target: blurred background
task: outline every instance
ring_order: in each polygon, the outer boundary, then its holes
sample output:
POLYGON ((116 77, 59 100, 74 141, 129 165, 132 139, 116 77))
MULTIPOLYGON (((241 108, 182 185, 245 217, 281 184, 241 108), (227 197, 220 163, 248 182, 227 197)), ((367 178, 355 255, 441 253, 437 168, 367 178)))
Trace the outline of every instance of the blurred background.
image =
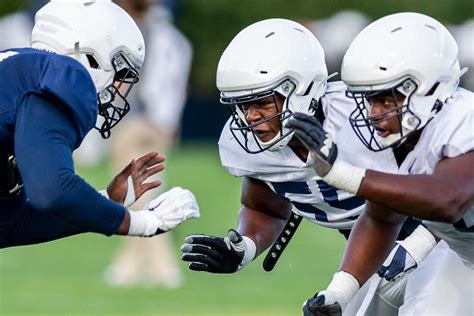
MULTIPOLYGON (((372 20, 393 12, 412 11, 428 14, 444 23, 459 43, 461 65, 471 68, 462 79, 462 87, 474 90, 474 7, 471 0, 434 1, 430 0, 408 1, 330 0, 180 0, 124 0, 121 5, 134 3, 127 8, 144 32, 147 43, 147 59, 141 84, 134 97, 134 108, 123 124, 139 122, 137 126, 148 126, 143 132, 129 137, 127 143, 119 133, 108 142, 101 142, 93 131, 76 157, 78 173, 100 190, 106 186, 116 170, 117 157, 138 142, 143 146, 135 151, 155 149, 167 153, 166 173, 163 177, 165 189, 177 185, 191 189, 196 195, 201 207, 201 219, 181 225, 160 246, 152 245, 140 251, 155 254, 154 258, 143 259, 141 264, 121 263, 127 267, 136 266, 137 271, 156 269, 152 262, 167 258, 159 274, 135 275, 129 279, 114 279, 113 269, 118 269, 117 259, 127 246, 124 238, 83 235, 42 245, 0 250, 0 315, 52 315, 56 314, 93 315, 239 315, 299 315, 301 303, 329 281, 340 259, 346 241, 336 232, 304 222, 273 272, 267 274, 261 267, 263 257, 235 275, 212 275, 187 271, 185 264, 179 261, 179 247, 188 233, 224 235, 229 227, 235 227, 240 193, 240 179, 228 175, 220 165, 217 149, 217 139, 229 114, 225 106, 220 105, 218 92, 215 87, 215 73, 220 56, 231 39, 244 27, 259 20, 275 17, 294 19, 304 24, 315 33, 325 50, 329 71, 338 72, 343 54, 355 35, 372 20)), ((0 49, 28 46, 34 13, 46 0, 0 0, 0 49)), ((390 49, 390 47, 377 47, 376 43, 370 49, 390 49)))

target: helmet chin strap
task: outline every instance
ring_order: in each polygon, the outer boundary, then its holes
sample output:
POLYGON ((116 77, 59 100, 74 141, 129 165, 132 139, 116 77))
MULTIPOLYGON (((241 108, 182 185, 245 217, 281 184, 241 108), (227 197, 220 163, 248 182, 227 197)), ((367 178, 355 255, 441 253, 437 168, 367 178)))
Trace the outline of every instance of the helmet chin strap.
POLYGON ((75 42, 74 45, 74 49, 75 59, 79 61, 81 60, 80 51, 80 47, 79 42, 75 42))
POLYGON ((451 90, 458 86, 460 77, 464 75, 468 70, 468 68, 464 67, 445 85, 443 90, 439 92, 438 96, 438 100, 439 100, 444 103, 452 94, 452 91, 449 90, 451 90))
POLYGON ((394 145, 395 143, 400 142, 400 144, 404 142, 407 139, 405 138, 400 141, 401 137, 401 133, 393 133, 395 134, 391 134, 385 137, 381 137, 379 138, 380 142, 381 143, 385 146, 383 147, 390 147, 394 145))
POLYGON ((268 151, 277 151, 287 145, 292 136, 293 132, 287 135, 286 137, 282 138, 279 138, 283 135, 282 134, 281 130, 273 139, 268 142, 266 142, 264 143, 259 141, 259 142, 262 147, 266 145, 263 144, 270 144, 278 139, 281 139, 273 145, 268 148, 268 151))
POLYGON ((323 82, 327 82, 328 80, 338 75, 339 74, 338 72, 334 72, 334 73, 328 75, 323 81, 323 82))

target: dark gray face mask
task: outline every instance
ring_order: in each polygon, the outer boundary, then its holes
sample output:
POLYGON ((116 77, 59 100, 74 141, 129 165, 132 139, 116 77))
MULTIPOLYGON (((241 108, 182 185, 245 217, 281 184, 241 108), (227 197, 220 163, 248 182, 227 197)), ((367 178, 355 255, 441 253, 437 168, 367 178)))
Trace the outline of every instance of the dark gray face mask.
POLYGON ((110 138, 111 133, 111 129, 117 125, 130 110, 130 105, 127 98, 132 88, 139 80, 139 73, 121 53, 112 58, 112 63, 115 73, 114 78, 114 82, 99 93, 98 94, 98 107, 99 121, 95 128, 96 128, 104 139, 110 138))

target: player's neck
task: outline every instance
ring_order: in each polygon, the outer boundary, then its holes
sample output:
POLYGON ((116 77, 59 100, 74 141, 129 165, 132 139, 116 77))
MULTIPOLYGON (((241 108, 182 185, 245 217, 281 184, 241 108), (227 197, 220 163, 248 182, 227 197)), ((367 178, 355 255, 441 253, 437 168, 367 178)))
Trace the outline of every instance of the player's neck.
POLYGON ((423 129, 421 129, 413 133, 410 137, 409 136, 405 142, 396 148, 393 149, 394 155, 396 159, 398 166, 402 166, 401 165, 407 156, 414 148, 418 142, 420 136, 423 129))
POLYGON ((307 160, 308 154, 309 153, 306 147, 295 137, 294 137, 289 141, 288 145, 299 159, 304 162, 308 161, 307 160))

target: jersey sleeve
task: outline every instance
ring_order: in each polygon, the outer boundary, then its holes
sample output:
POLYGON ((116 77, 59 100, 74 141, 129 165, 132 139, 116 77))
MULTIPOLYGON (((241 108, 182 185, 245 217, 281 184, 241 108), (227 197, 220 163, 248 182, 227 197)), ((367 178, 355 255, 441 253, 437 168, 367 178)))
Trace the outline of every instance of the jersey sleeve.
POLYGON ((236 141, 234 137, 230 131, 229 127, 231 119, 229 119, 226 123, 221 133, 220 138, 218 142, 219 150, 219 154, 222 166, 231 174, 235 176, 242 176, 247 175, 251 172, 248 170, 243 170, 239 161, 242 161, 242 154, 239 155, 238 149, 236 145, 236 141))
POLYGON ((72 122, 65 113, 50 101, 36 94, 28 94, 20 105, 18 112, 15 136, 15 154, 27 197, 31 206, 38 210, 49 214, 83 231, 95 232, 110 235, 115 233, 122 222, 126 211, 124 207, 103 197, 93 188, 81 178, 75 174, 72 157, 73 148, 79 137, 72 122))
POLYGON ((324 112, 326 118, 324 124, 324 128, 334 139, 335 136, 348 120, 350 113, 354 110, 355 106, 354 101, 346 96, 346 87, 344 83, 340 82, 332 82, 328 84, 326 94, 322 99, 323 112, 324 112))
POLYGON ((72 120, 76 129, 79 133, 78 146, 89 130, 93 128, 96 122, 97 114, 98 110, 96 89, 90 76, 86 69, 77 61, 69 57, 51 54, 45 58, 43 69, 39 83, 39 91, 48 98, 52 99, 52 103, 64 110, 72 120))

